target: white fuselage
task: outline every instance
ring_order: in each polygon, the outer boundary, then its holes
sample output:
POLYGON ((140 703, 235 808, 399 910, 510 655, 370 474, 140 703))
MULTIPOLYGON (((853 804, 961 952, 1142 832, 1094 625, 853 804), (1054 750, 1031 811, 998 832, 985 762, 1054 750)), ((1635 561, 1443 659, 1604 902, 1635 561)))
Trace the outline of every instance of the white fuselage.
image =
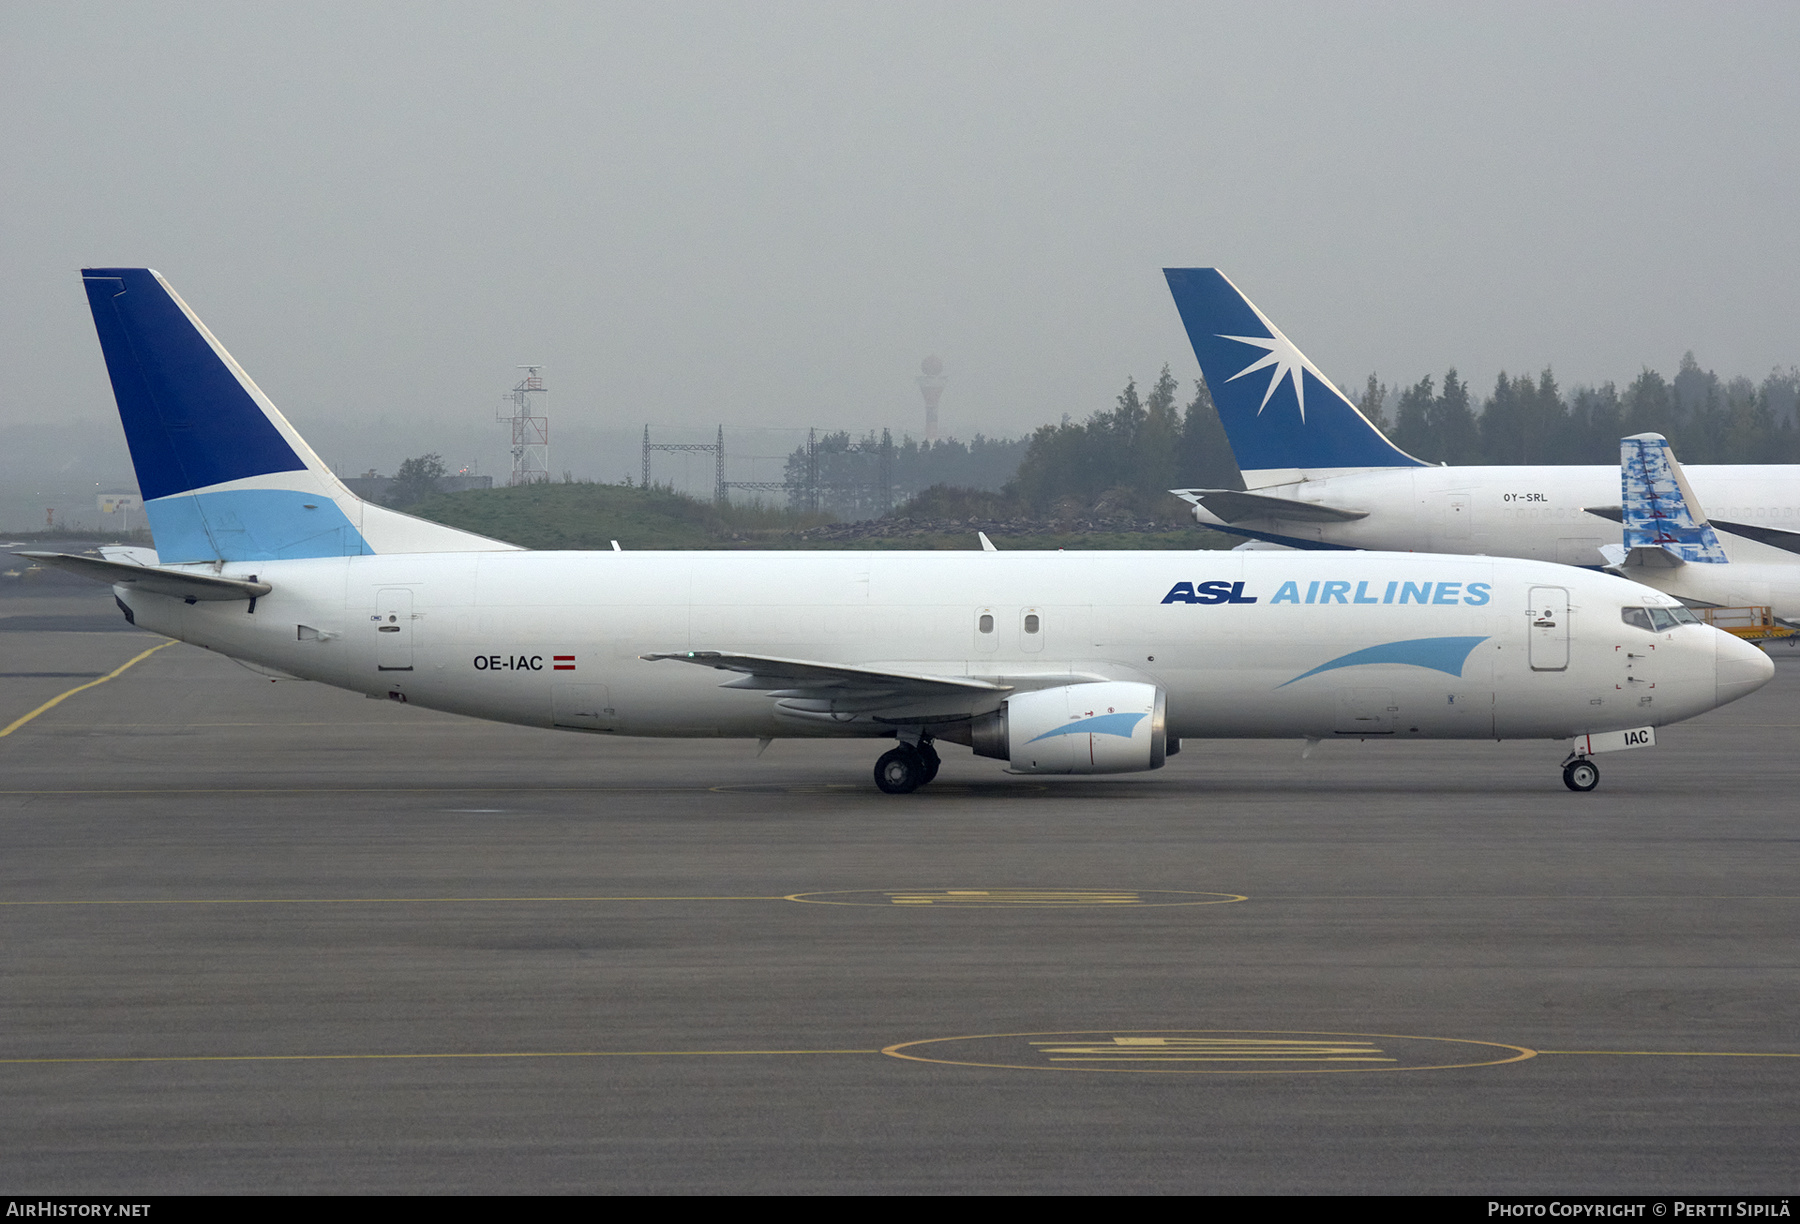
MULTIPOLYGON (((1620 469, 1614 466, 1429 467, 1360 470, 1253 489, 1255 493, 1368 512, 1366 518, 1345 522, 1301 522, 1279 519, 1240 520, 1229 526, 1306 543, 1356 548, 1516 557, 1590 567, 1605 564, 1598 547, 1621 542, 1619 522, 1585 512, 1588 507, 1618 507, 1621 502, 1620 469)), ((1696 495, 1709 518, 1800 531, 1800 466, 1700 465, 1685 468, 1696 495)), ((1220 521, 1198 506, 1194 516, 1204 526, 1220 521)))
MULTIPOLYGON (((1527 561, 1379 553, 1199 552, 838 553, 469 552, 232 563, 204 569, 273 586, 256 604, 184 600, 115 586, 141 626, 295 677, 486 719, 621 735, 718 737, 892 735, 895 727, 846 712, 842 721, 791 718, 770 693, 722 686, 731 674, 641 655, 663 652, 726 651, 997 682, 1018 692, 1104 679, 1150 682, 1166 690, 1170 737, 1317 737, 1550 738, 1680 721, 1755 689, 1769 666, 1755 649, 1700 624, 1654 634, 1622 622, 1621 608, 1675 602, 1620 578, 1527 561)), ((994 709, 1004 694, 978 693, 965 700, 972 716, 994 709)))
POLYGON ((1730 564, 1689 564, 1669 569, 1635 565, 1629 572, 1632 579, 1682 600, 1700 604, 1731 608, 1768 607, 1776 617, 1791 621, 1800 620, 1800 556, 1762 545, 1721 535, 1726 551, 1733 558, 1730 564))

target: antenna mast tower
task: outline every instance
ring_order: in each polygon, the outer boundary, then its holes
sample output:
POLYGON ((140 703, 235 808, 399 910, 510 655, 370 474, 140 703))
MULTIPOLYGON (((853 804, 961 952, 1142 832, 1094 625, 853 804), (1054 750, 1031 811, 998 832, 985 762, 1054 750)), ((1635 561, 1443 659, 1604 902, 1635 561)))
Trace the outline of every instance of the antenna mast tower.
POLYGON ((541 397, 548 393, 540 373, 542 365, 520 365, 525 375, 509 394, 502 397, 503 404, 511 405, 497 413, 497 421, 510 422, 513 465, 508 482, 509 486, 548 482, 550 478, 549 460, 548 417, 543 412, 542 399, 532 400, 534 395, 541 397))
POLYGON ((938 415, 940 401, 948 380, 944 373, 943 361, 933 354, 925 358, 921 363, 922 374, 916 381, 921 391, 926 407, 925 442, 929 445, 940 439, 938 415))

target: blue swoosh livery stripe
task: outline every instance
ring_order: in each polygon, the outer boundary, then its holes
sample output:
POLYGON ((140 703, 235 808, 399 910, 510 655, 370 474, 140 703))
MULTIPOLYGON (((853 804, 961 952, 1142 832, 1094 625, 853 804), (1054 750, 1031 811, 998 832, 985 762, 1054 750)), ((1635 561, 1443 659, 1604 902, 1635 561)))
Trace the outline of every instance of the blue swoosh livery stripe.
POLYGON ((1488 639, 1483 636, 1452 636, 1405 640, 1369 647, 1343 655, 1320 665, 1278 686, 1283 687, 1324 672, 1347 667, 1372 664, 1396 664, 1421 667, 1460 677, 1468 657, 1478 645, 1488 639))
POLYGON ((1086 718, 1042 734, 1027 742, 1035 743, 1041 740, 1066 735, 1088 733, 1114 735, 1129 739, 1133 734, 1137 724, 1149 715, 1142 713, 1115 713, 1086 718))

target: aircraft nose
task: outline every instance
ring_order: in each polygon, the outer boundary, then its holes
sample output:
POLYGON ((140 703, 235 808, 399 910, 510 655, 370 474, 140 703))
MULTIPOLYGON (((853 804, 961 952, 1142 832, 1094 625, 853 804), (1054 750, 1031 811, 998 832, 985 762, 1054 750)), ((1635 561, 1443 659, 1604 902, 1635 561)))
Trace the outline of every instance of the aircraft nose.
POLYGON ((1774 663, 1762 650, 1730 634, 1715 629, 1717 704, 1723 705, 1754 692, 1774 677, 1774 663))

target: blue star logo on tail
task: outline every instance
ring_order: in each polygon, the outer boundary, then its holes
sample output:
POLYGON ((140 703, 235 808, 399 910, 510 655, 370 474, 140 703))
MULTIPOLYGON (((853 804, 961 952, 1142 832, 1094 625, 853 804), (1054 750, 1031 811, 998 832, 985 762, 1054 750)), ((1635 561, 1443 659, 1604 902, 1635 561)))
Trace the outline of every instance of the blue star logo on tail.
POLYGON ((1264 349, 1264 355, 1230 377, 1227 383, 1272 366, 1274 371, 1257 411, 1258 417, 1285 380, 1291 378, 1302 424, 1305 420, 1303 374, 1308 370, 1325 385, 1330 386, 1329 380, 1312 364, 1291 340, 1252 303, 1242 299, 1267 331, 1266 337, 1214 333, 1220 338, 1264 349))

